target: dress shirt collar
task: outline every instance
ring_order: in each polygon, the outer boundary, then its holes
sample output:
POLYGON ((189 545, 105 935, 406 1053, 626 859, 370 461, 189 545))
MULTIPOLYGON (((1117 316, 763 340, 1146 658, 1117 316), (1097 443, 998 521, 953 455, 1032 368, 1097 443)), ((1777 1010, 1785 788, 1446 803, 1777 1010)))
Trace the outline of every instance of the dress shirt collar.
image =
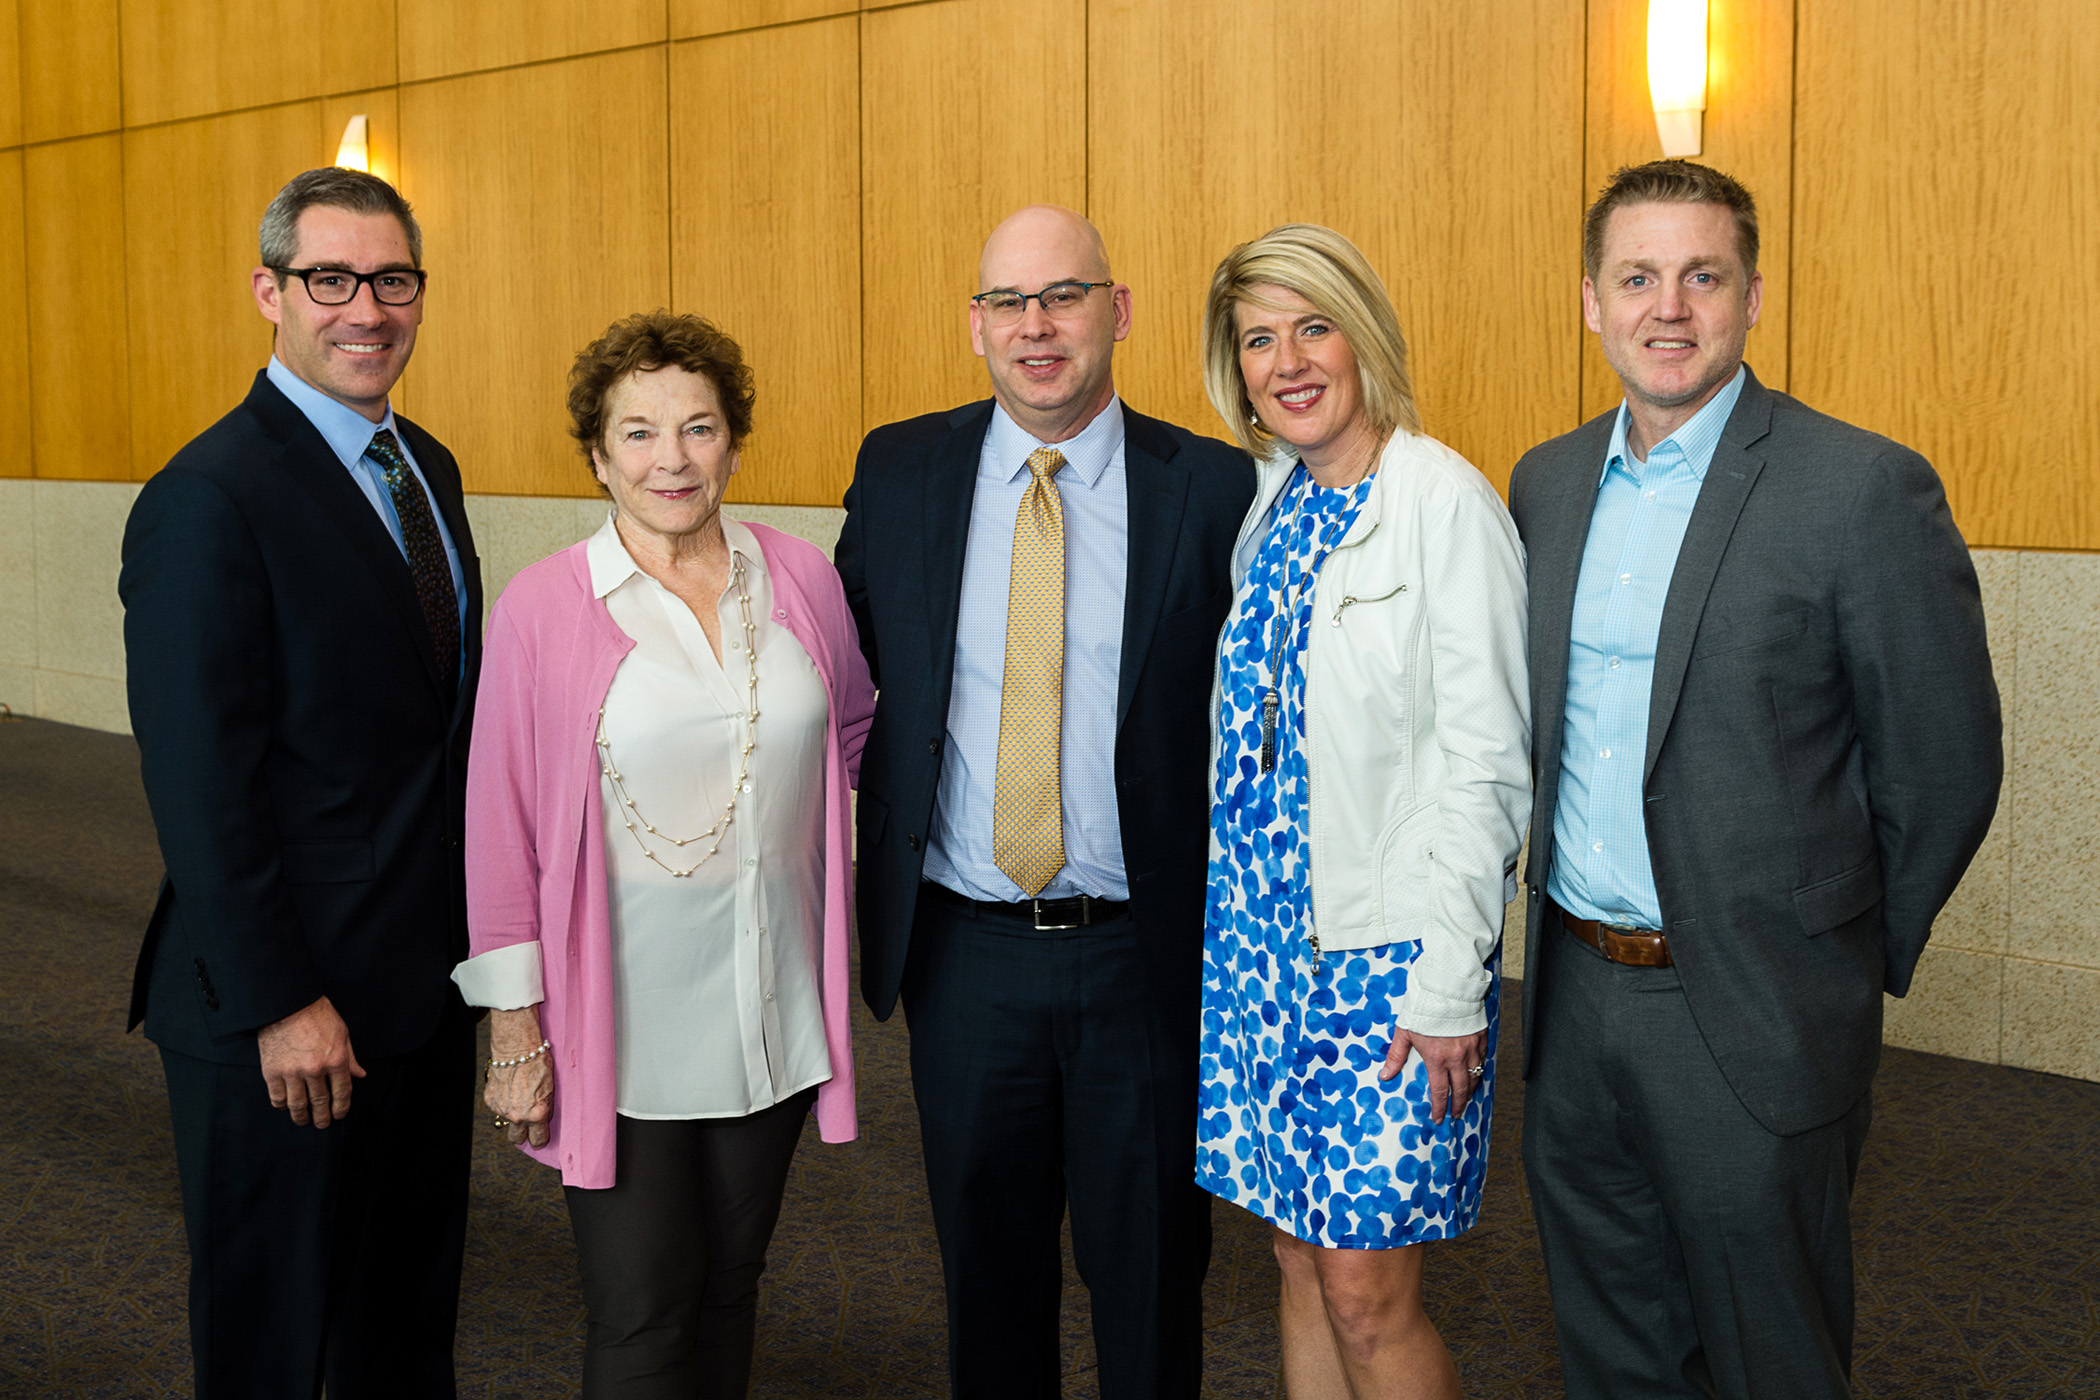
MULTIPOLYGON (((590 574, 593 596, 601 600, 637 575, 646 577, 627 549, 617 530, 614 513, 609 510, 606 521, 586 542, 586 560, 590 574)), ((747 568, 761 573, 765 572, 764 556, 753 533, 744 523, 723 515, 721 520, 725 536, 733 553, 743 559, 747 568)))
POLYGON ((273 355, 265 371, 269 381, 289 398, 321 435, 346 468, 353 467, 365 453, 376 433, 382 429, 394 432, 398 442, 400 435, 389 401, 381 422, 375 423, 301 379, 273 355))
MULTIPOLYGON (((1651 462, 1664 445, 1669 445, 1682 455, 1695 481, 1703 482, 1726 425, 1740 397, 1747 375, 1746 367, 1739 365, 1736 375, 1719 393, 1669 436, 1649 448, 1648 458, 1651 462)), ((1621 465, 1637 478, 1641 472, 1627 449, 1627 435, 1630 419, 1628 405, 1622 399, 1600 478, 1600 486, 1614 465, 1621 465)))
POLYGON ((1060 443, 1045 444, 1022 428, 995 400, 980 466, 981 473, 995 480, 1013 482, 1026 472, 1028 455, 1040 447, 1050 446, 1062 453, 1066 461, 1058 477, 1073 476, 1091 491, 1124 443, 1125 423, 1119 395, 1114 397, 1076 437, 1060 443))

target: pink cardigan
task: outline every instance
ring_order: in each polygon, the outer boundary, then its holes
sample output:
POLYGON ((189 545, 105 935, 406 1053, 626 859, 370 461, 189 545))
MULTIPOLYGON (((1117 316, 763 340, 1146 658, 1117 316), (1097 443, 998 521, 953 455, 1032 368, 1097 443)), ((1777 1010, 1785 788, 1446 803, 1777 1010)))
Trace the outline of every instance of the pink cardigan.
MULTIPOLYGON (((491 614, 477 699, 468 776, 465 854, 471 954, 536 940, 542 944, 542 1029, 551 1046, 555 1085, 549 1142, 526 1154, 561 1169, 564 1185, 607 1189, 615 1183, 616 1066, 610 918, 595 737, 598 712, 621 660, 633 645, 592 592, 584 542, 522 570, 504 591, 491 614)), ((821 550, 771 527, 751 524, 770 573, 776 618, 806 649, 829 694, 833 736, 825 760, 824 940, 821 997, 833 1078, 819 1087, 815 1111, 822 1140, 841 1143, 857 1136, 854 1069, 849 1028, 849 935, 852 901, 852 789, 873 711, 874 693, 839 579, 821 550)))

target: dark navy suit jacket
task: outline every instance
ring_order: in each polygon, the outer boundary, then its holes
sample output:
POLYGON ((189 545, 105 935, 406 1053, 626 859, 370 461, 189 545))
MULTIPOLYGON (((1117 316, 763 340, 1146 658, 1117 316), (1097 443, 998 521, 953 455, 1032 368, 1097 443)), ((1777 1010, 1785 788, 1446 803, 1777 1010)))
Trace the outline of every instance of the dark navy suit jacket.
POLYGON ((259 373, 246 401, 190 443, 144 486, 126 526, 121 577, 131 716, 167 873, 137 964, 130 1016, 159 1046, 225 1064, 256 1064, 255 1031, 327 995, 344 1019, 360 1059, 410 1052, 428 1042, 446 1013, 461 1014, 448 974, 467 951, 461 839, 467 748, 480 655, 481 583, 455 460, 441 444, 406 419, 396 420, 438 503, 468 583, 464 684, 440 673, 401 550, 326 442, 292 403, 259 373))
MULTIPOLYGON (((1125 405, 1129 551, 1117 711, 1115 786, 1133 919, 1150 944, 1154 982, 1163 996, 1187 999, 1190 1048, 1196 1045, 1207 860, 1209 715, 1216 648, 1231 598, 1229 554, 1255 488, 1252 464, 1240 450, 1132 411, 1125 405)), ((949 706, 960 595, 975 478, 993 403, 987 401, 878 428, 865 439, 845 501, 847 519, 835 556, 880 695, 864 757, 859 788, 857 898, 864 998, 877 1017, 887 1019, 899 995, 933 813, 949 706)))

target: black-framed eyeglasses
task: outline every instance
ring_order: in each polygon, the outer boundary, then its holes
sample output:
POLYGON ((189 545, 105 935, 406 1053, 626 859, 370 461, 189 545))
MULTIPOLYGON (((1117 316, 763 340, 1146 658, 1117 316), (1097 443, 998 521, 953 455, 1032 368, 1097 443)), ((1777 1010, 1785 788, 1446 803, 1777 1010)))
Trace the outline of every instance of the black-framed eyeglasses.
POLYGON ((317 304, 331 306, 344 305, 354 300, 361 286, 369 284, 377 301, 383 305, 402 306, 414 303, 423 291, 427 273, 418 269, 386 269, 371 273, 358 273, 348 269, 319 267, 298 268, 273 266, 271 270, 280 276, 297 277, 304 283, 309 297, 317 304))
POLYGON ((1034 293, 1027 294, 1005 289, 982 292, 970 298, 988 321, 995 325, 1005 325, 1018 321, 1025 314, 1027 301, 1036 300, 1046 314, 1054 319, 1067 319, 1080 314, 1090 290, 1115 286, 1113 282, 1066 281, 1051 284, 1034 293))

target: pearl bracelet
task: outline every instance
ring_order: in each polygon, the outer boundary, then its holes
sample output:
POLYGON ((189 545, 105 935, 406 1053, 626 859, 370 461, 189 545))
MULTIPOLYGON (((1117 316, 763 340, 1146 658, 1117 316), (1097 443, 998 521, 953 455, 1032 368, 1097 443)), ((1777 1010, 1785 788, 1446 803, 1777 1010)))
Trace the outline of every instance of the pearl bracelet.
POLYGON ((491 1059, 490 1064, 491 1068, 516 1067, 537 1058, 549 1050, 550 1042, 544 1038, 537 1048, 522 1056, 507 1060, 491 1059))

